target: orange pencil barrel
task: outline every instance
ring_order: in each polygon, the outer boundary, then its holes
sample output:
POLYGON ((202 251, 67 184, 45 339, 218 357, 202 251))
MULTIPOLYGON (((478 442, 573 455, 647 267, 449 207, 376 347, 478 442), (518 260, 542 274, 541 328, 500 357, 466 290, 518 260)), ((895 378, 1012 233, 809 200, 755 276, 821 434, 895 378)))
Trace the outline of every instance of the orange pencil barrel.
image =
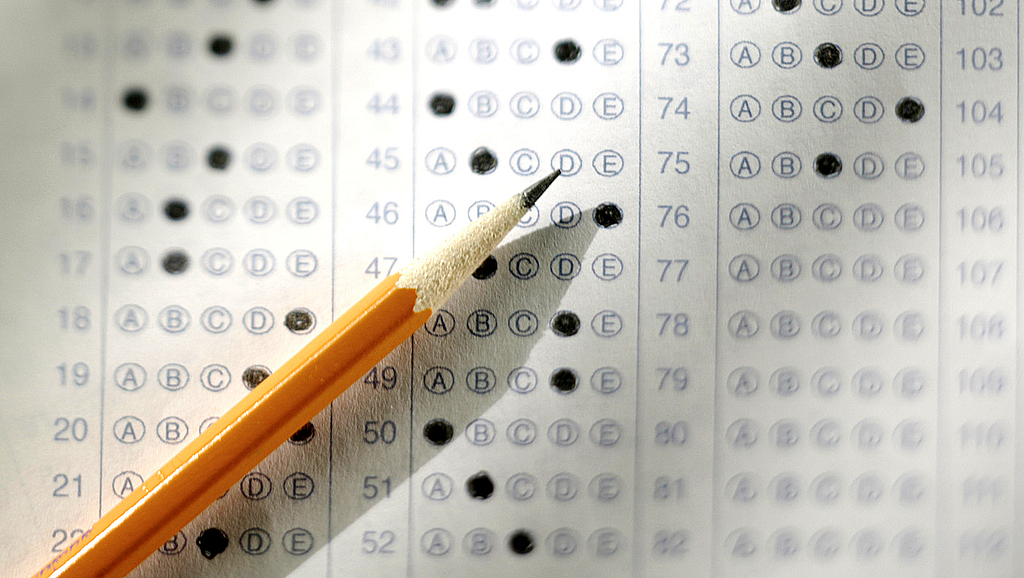
POLYGON ((126 575, 313 417, 427 321, 432 312, 428 309, 414 313, 417 292, 413 289, 395 287, 399 273, 385 279, 206 430, 38 572, 33 578, 114 578, 126 575))

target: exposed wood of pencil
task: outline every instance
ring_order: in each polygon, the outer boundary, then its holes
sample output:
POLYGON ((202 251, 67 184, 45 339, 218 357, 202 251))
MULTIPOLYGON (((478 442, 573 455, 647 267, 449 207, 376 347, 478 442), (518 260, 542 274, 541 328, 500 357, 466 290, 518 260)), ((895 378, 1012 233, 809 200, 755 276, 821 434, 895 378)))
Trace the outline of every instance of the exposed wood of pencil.
POLYGON ((410 263, 401 273, 389 276, 226 413, 36 574, 33 578, 120 578, 128 573, 227 490, 367 371, 418 329, 518 223, 561 172, 557 170, 519 194, 513 196, 473 222, 432 251, 410 263))
POLYGON ((427 309, 415 313, 416 289, 395 287, 399 274, 389 276, 169 461, 34 576, 38 577, 91 578, 124 576, 168 540, 365 373, 427 321, 432 311, 427 309))

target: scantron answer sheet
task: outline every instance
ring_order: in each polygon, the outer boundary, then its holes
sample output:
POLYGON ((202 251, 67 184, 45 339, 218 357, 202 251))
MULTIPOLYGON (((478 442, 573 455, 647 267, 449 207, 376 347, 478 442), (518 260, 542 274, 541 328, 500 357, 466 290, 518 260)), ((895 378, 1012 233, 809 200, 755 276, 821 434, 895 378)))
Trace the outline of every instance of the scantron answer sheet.
POLYGON ((524 576, 772 576, 1003 577, 1024 575, 1022 476, 1019 185, 1019 7, 1016 0, 553 0, 15 0, 0 7, 0 239, 0 559, 6 575, 28 577, 382 278, 554 168, 563 175, 508 239, 428 324, 154 554, 133 577, 524 576))

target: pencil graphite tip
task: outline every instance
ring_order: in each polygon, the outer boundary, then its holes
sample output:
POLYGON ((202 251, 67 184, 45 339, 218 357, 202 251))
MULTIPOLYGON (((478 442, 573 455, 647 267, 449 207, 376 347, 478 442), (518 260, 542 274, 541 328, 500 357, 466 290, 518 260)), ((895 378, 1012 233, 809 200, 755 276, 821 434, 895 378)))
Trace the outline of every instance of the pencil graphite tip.
POLYGON ((561 175, 561 170, 556 170, 551 173, 522 192, 522 199, 524 208, 528 209, 534 206, 536 202, 549 187, 554 180, 561 175))

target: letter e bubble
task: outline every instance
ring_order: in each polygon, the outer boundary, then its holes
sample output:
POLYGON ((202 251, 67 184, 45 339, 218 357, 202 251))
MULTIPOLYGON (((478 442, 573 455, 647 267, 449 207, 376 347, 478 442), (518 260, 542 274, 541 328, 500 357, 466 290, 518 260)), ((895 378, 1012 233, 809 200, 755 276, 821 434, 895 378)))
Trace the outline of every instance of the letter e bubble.
POLYGON ((606 66, 612 66, 621 62, 624 56, 624 48, 616 39, 603 39, 596 44, 593 51, 594 57, 599 64, 606 66))
POLYGON ((623 112, 625 107, 624 102, 621 97, 614 93, 602 93, 593 101, 593 110, 598 117, 605 120, 613 120, 619 117, 623 112))

